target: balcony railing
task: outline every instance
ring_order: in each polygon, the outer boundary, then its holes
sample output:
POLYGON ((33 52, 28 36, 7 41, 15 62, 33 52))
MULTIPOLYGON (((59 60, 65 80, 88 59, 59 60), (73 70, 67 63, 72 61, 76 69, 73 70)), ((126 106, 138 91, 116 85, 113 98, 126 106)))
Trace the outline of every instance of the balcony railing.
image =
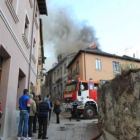
POLYGON ((68 80, 72 80, 74 78, 80 75, 80 70, 81 69, 77 68, 73 70, 71 75, 70 73, 68 76, 68 80))

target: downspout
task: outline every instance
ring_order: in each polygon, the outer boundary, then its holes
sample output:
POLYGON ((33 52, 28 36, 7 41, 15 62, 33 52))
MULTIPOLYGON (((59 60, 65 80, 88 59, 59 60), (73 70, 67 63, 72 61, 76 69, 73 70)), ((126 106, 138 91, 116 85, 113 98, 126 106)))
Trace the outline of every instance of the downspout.
POLYGON ((31 47, 30 51, 30 55, 29 58, 30 56, 29 61, 29 65, 28 78, 28 89, 30 92, 30 80, 31 70, 30 72, 31 68, 31 61, 32 53, 33 39, 34 23, 35 18, 34 20, 35 16, 35 1, 37 0, 34 0, 33 14, 32 28, 31 37, 31 44, 30 42, 31 46, 29 47, 31 47))
POLYGON ((86 79, 86 58, 85 54, 86 56, 86 51, 85 49, 84 56, 84 65, 85 77, 85 81, 86 79))

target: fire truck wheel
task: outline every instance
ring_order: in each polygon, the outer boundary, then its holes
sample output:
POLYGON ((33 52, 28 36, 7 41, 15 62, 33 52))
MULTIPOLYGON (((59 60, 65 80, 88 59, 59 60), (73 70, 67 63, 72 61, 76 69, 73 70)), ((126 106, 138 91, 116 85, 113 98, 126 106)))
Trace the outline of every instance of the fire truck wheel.
POLYGON ((86 106, 83 112, 83 114, 84 118, 89 119, 93 119, 95 115, 95 109, 91 106, 86 106))

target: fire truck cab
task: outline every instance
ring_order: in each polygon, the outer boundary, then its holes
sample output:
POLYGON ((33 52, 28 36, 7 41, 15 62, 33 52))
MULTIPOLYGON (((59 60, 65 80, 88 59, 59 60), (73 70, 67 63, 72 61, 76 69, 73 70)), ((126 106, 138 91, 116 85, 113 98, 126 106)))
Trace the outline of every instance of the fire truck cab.
POLYGON ((65 90, 63 95, 64 99, 64 106, 66 110, 68 110, 72 108, 72 102, 76 100, 78 100, 79 106, 77 107, 79 116, 83 114, 84 118, 89 119, 93 119, 94 117, 97 113, 97 93, 98 85, 101 83, 97 81, 96 82, 92 80, 87 81, 83 81, 79 79, 75 81, 74 80, 70 81, 66 84, 65 90))

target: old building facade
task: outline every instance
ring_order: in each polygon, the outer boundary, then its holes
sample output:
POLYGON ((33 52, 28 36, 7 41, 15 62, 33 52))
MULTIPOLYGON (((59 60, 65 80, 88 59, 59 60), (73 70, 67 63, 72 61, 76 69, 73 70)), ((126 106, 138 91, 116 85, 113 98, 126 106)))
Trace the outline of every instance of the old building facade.
POLYGON ((0 3, 0 100, 2 103, 3 113, 2 124, 2 128, 1 135, 3 140, 4 140, 11 136, 15 133, 17 133, 18 124, 19 118, 18 103, 18 99, 22 94, 24 88, 30 88, 30 82, 32 85, 36 85, 37 74, 38 52, 38 47, 40 43, 40 37, 39 33, 40 23, 40 14, 44 14, 47 15, 46 2, 45 0, 2 0, 0 3))
POLYGON ((120 71, 121 67, 128 66, 131 68, 136 67, 140 67, 140 60, 138 59, 127 56, 119 56, 100 51, 101 50, 88 49, 84 49, 86 50, 80 50, 76 55, 74 58, 67 67, 68 69, 69 80, 75 79, 79 77, 82 79, 80 80, 88 80, 91 78, 95 81, 99 81, 104 82, 113 78, 116 74, 120 73, 120 71))
POLYGON ((40 21, 40 35, 39 40, 40 38, 40 43, 38 49, 38 58, 37 73, 37 79, 36 90, 35 91, 37 95, 41 95, 43 80, 45 75, 44 76, 43 69, 43 65, 45 62, 46 57, 44 55, 44 50, 43 35, 43 23, 41 18, 40 21))
POLYGON ((42 89, 42 95, 45 96, 48 94, 50 94, 53 99, 60 98, 58 99, 62 99, 63 94, 62 93, 65 87, 65 85, 68 79, 68 74, 66 66, 67 68, 67 66, 73 58, 75 56, 75 52, 74 54, 68 55, 67 57, 63 58, 63 56, 59 55, 58 60, 58 64, 53 68, 47 72, 47 77, 46 75, 45 83, 42 89))

